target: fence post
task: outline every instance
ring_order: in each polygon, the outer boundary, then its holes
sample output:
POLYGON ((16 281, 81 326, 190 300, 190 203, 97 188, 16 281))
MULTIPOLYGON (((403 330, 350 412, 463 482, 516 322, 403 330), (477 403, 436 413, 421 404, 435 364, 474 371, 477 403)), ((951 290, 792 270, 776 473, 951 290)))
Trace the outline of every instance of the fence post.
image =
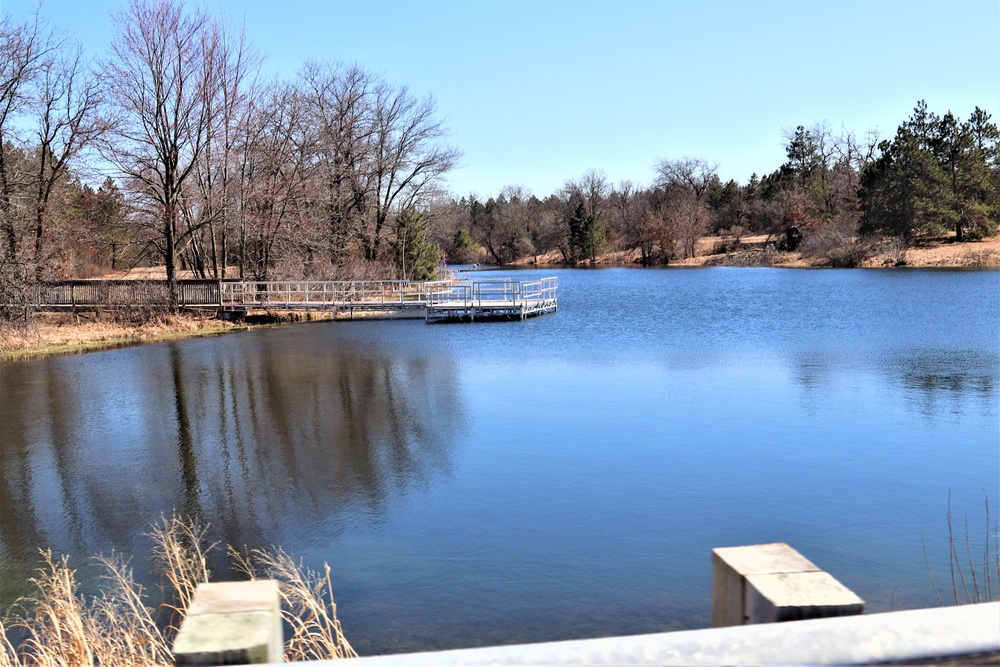
POLYGON ((718 627, 853 615, 863 613, 864 601, 829 574, 823 571, 784 542, 760 545, 712 549, 713 586, 712 605, 712 626, 718 627))
POLYGON ((283 659, 283 635, 278 584, 275 580, 252 580, 254 581, 206 583, 199 584, 173 645, 172 651, 176 665, 212 665, 280 663, 283 659))

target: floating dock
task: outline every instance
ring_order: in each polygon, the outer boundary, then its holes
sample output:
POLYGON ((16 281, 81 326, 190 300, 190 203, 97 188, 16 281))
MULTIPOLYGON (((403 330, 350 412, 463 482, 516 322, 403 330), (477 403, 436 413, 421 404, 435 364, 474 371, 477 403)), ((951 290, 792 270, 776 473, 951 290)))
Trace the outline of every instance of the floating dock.
POLYGON ((457 284, 445 289, 429 292, 425 311, 425 318, 427 322, 444 321, 508 320, 521 320, 557 311, 557 277, 536 280, 522 281, 510 279, 477 280, 457 284))

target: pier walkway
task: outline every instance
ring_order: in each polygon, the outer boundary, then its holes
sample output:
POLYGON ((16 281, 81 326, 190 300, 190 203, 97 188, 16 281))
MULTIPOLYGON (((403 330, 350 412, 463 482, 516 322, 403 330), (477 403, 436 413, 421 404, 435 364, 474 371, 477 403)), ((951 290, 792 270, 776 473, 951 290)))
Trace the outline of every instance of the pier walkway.
MULTIPOLYGON (((409 281, 178 281, 177 304, 184 309, 215 310, 220 317, 237 318, 253 315, 298 312, 323 312, 350 319, 356 315, 368 317, 420 317, 428 321, 520 320, 557 311, 557 277, 518 281, 510 278, 477 280, 409 281)), ((33 301, 35 309, 41 311, 67 311, 124 310, 163 306, 170 302, 165 281, 112 281, 78 280, 41 285, 33 301)))

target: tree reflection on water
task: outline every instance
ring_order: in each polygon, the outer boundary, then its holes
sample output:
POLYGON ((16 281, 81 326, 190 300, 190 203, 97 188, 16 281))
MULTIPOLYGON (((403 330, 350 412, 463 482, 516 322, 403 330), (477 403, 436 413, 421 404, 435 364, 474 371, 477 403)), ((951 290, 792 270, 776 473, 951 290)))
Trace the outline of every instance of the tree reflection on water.
MULTIPOLYGON (((180 512, 212 523, 212 538, 241 547, 280 545, 290 531, 305 531, 322 523, 324 536, 338 533, 343 518, 363 515, 365 522, 379 522, 397 499, 415 489, 427 488, 434 476, 450 474, 450 450, 463 415, 452 360, 366 352, 289 349, 272 336, 178 343, 5 365, 1 382, 4 401, 0 402, 0 442, 4 461, 0 482, 0 542, 4 553, 0 595, 6 603, 22 592, 39 547, 69 554, 77 567, 90 555, 114 549, 139 556, 149 550, 143 534, 161 513, 180 512)), ((141 581, 146 573, 144 557, 134 561, 141 581)))

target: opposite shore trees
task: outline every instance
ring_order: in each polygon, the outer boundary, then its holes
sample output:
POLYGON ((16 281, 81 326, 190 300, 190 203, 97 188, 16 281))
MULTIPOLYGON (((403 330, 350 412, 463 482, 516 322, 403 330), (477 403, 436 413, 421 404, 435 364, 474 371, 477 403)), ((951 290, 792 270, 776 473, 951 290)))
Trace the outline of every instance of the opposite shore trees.
POLYGON ((994 234, 1000 221, 1000 134, 987 113, 978 107, 964 122, 950 112, 938 117, 921 102, 891 140, 832 131, 828 125, 800 126, 786 135, 786 162, 773 172, 743 184, 719 179, 715 164, 695 157, 655 161, 656 178, 651 184, 611 183, 604 171, 591 170, 544 197, 514 185, 482 200, 473 194, 458 200, 445 191, 444 179, 460 160, 433 101, 352 63, 307 62, 293 79, 268 81, 261 74, 262 62, 240 26, 174 0, 132 0, 114 17, 116 32, 94 72, 76 45, 37 16, 19 23, 4 15, 0 32, 0 302, 5 320, 24 314, 34 284, 46 280, 100 275, 139 264, 164 266, 172 294, 180 272, 202 278, 380 278, 423 273, 435 244, 445 260, 502 263, 549 254, 569 263, 594 261, 602 252, 636 253, 644 266, 690 258, 705 235, 735 253, 746 235, 770 235, 777 251, 793 249, 840 266, 856 265, 879 237, 889 236, 904 247, 918 237, 948 231, 960 240, 994 234), (424 250, 418 263, 411 254, 415 231, 424 250))
POLYGON ((117 34, 101 67, 108 85, 109 104, 107 111, 109 127, 101 153, 119 170, 134 207, 134 221, 157 230, 158 236, 154 242, 163 258, 172 303, 176 303, 177 258, 179 246, 187 237, 178 230, 185 189, 206 147, 213 116, 213 102, 219 93, 216 72, 221 49, 217 27, 205 14, 185 12, 179 3, 133 1, 115 17, 117 34))
POLYGON ((941 117, 928 110, 926 104, 920 101, 909 120, 901 125, 892 141, 883 141, 879 146, 880 156, 862 176, 861 204, 864 212, 862 231, 894 234, 908 240, 918 233, 938 233, 951 229, 959 241, 968 236, 979 238, 996 233, 1000 216, 1000 134, 988 115, 977 106, 967 122, 960 122, 950 111, 941 117))
POLYGON ((239 27, 175 0, 132 0, 114 17, 115 35, 93 74, 79 49, 37 17, 19 24, 4 15, 0 42, 3 66, 0 84, 0 248, 4 306, 26 300, 32 282, 94 273, 88 262, 117 264, 124 246, 131 261, 163 265, 172 299, 181 270, 206 278, 249 277, 299 277, 359 274, 390 275, 396 270, 396 233, 409 227, 394 224, 403 211, 425 212, 431 199, 443 193, 442 178, 460 159, 431 99, 352 65, 310 63, 294 81, 264 82, 259 74, 261 61, 239 27), (80 218, 93 210, 93 196, 118 197, 122 213, 112 228, 80 218), (79 178, 93 168, 95 182, 114 176, 97 191, 79 178), (101 159, 89 161, 83 150, 97 145, 101 159))

